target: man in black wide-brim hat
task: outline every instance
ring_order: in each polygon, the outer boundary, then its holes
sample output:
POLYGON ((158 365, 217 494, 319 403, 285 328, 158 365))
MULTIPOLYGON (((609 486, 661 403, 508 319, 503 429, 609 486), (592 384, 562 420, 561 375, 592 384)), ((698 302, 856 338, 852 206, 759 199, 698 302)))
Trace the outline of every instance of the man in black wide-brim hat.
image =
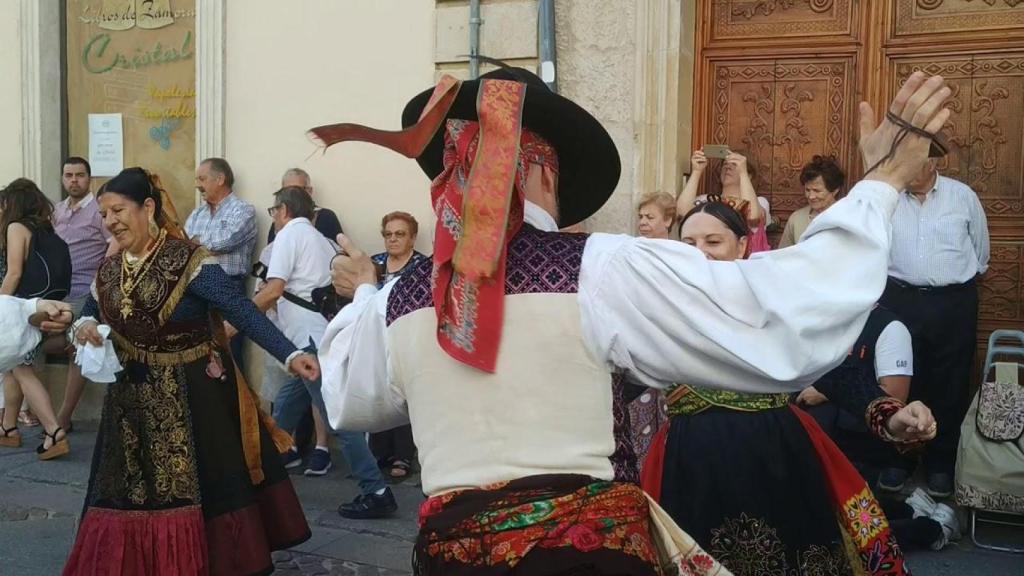
POLYGON ((683 243, 604 234, 566 234, 557 229, 583 221, 601 207, 617 185, 620 165, 615 146, 599 122, 577 104, 552 92, 528 70, 503 68, 466 83, 448 77, 407 104, 401 132, 384 132, 349 123, 315 128, 311 134, 325 145, 348 140, 371 141, 416 159, 430 178, 436 221, 434 257, 378 291, 372 262, 345 237, 338 238, 347 255, 335 259, 334 289, 355 299, 330 325, 321 347, 324 397, 332 427, 375 432, 411 422, 420 454, 424 493, 414 563, 417 574, 661 574, 670 567, 685 574, 728 574, 632 483, 620 481, 622 448, 616 446, 612 380, 619 374, 662 389, 674 381, 751 392, 795 392, 843 359, 884 285, 888 248, 888 224, 896 194, 910 174, 903 166, 928 150, 925 130, 934 133, 949 114, 940 107, 947 92, 941 78, 911 77, 893 103, 894 118, 875 128, 870 108, 862 109, 862 152, 875 172, 814 223, 799 246, 748 261, 714 262, 683 243))

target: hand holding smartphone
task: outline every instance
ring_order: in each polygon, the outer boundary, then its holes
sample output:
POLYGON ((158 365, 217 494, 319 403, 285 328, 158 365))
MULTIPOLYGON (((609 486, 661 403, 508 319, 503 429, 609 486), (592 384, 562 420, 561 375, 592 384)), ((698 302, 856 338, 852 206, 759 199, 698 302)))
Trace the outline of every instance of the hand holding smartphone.
POLYGON ((728 145, 714 144, 705 144, 702 149, 707 158, 724 159, 731 153, 728 145))

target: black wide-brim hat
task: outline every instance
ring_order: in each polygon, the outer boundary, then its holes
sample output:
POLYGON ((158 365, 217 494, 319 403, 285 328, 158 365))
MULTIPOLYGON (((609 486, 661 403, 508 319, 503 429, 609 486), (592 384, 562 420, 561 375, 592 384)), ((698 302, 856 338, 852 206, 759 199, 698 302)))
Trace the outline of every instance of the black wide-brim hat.
MULTIPOLYGON (((521 126, 540 135, 552 145, 558 154, 559 172, 558 182, 559 226, 563 228, 581 222, 598 211, 612 194, 620 177, 621 166, 617 148, 607 131, 589 112, 570 100, 552 91, 537 75, 522 68, 503 67, 483 75, 478 79, 463 82, 446 118, 477 121, 477 96, 481 80, 490 79, 518 81, 527 85, 521 126)), ((443 171, 443 151, 445 126, 445 121, 416 160, 427 176, 433 179, 443 171)), ((415 96, 406 106, 402 115, 402 128, 407 128, 417 123, 434 90, 430 88, 415 96)))

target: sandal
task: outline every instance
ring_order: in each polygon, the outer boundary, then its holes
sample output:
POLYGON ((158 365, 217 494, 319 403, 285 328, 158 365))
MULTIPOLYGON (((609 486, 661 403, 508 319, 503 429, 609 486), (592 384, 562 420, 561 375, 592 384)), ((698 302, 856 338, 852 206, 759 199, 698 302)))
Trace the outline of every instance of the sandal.
POLYGON ((22 437, 18 431, 18 427, 16 426, 10 429, 5 428, 0 422, 0 433, 3 433, 0 437, 0 447, 19 448, 22 443, 22 437))
MULTIPOLYGON (((73 422, 67 426, 63 428, 66 435, 72 434, 73 430, 73 422)), ((47 435, 45 429, 39 433, 38 438, 41 439, 45 439, 47 435)))
POLYGON ((32 413, 27 410, 20 410, 18 416, 18 422, 28 427, 35 427, 40 425, 40 421, 32 413))
POLYGON ((66 433, 58 440, 56 436, 64 430, 59 427, 51 434, 46 432, 45 436, 51 439, 52 443, 49 448, 45 448, 45 441, 37 447, 36 451, 39 459, 44 461, 53 459, 68 454, 70 449, 66 433))
POLYGON ((388 475, 392 481, 400 482, 406 479, 411 475, 412 467, 409 462, 401 459, 394 459, 391 463, 388 475))

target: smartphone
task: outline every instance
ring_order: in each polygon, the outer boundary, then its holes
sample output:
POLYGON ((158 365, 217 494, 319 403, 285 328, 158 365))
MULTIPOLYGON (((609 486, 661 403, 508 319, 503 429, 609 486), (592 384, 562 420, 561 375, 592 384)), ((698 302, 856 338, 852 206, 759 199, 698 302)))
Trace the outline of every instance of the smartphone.
POLYGON ((710 145, 704 145, 702 149, 706 157, 710 159, 712 158, 717 159, 725 159, 731 151, 727 145, 712 144, 710 145))

